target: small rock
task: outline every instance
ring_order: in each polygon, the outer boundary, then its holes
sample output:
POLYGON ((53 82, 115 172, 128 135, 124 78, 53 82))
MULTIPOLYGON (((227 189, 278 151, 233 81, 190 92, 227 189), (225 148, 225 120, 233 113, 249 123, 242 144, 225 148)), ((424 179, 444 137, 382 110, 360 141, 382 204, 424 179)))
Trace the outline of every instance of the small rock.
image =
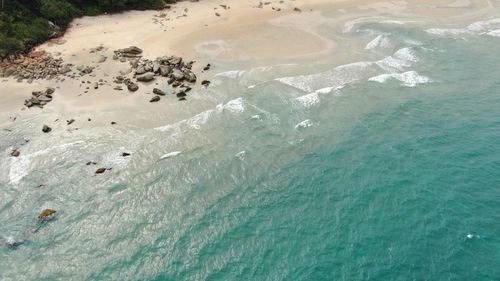
POLYGON ((38 219, 41 220, 45 221, 50 219, 53 218, 56 212, 55 210, 51 209, 46 209, 44 210, 38 214, 38 219))
POLYGON ((161 97, 160 99, 160 96, 157 95, 153 97, 150 101, 151 103, 160 101, 161 97))
POLYGON ((123 157, 127 157, 131 155, 130 153, 124 152, 120 155, 123 157))
POLYGON ((129 91, 134 92, 138 90, 139 89, 138 85, 132 82, 128 82, 130 83, 127 83, 127 87, 129 91))
POLYGON ((208 87, 209 86, 211 82, 207 80, 203 80, 201 83, 201 85, 206 86, 204 87, 208 87))
POLYGON ((117 123, 113 121, 112 120, 111 125, 116 125, 117 123))
POLYGON ((95 174, 100 174, 104 173, 107 169, 105 168, 98 168, 95 172, 95 174))
POLYGON ((52 128, 48 127, 50 126, 44 125, 42 129, 42 130, 44 133, 48 133, 52 131, 52 128))
POLYGON ((153 93, 157 95, 164 96, 166 95, 166 93, 160 89, 156 88, 154 88, 153 91, 153 93))
POLYGON ((75 122, 75 119, 69 119, 71 120, 67 120, 67 125, 70 125, 75 122))
POLYGON ((10 154, 12 157, 18 157, 20 156, 20 152, 16 149, 13 149, 10 154))
POLYGON ((45 92, 46 94, 51 95, 55 92, 55 89, 51 87, 47 88, 45 92))

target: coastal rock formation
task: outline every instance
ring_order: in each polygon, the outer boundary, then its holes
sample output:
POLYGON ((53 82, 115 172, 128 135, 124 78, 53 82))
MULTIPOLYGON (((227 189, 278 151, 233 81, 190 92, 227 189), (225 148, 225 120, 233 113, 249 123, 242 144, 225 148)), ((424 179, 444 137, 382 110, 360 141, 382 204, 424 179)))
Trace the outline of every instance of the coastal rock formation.
POLYGON ((54 91, 56 90, 53 88, 48 88, 44 91, 33 91, 32 93, 32 97, 29 99, 25 100, 24 105, 29 108, 35 106, 42 108, 48 103, 52 101, 54 91))
MULTIPOLYGON (((185 100, 186 94, 191 88, 188 84, 194 84, 197 80, 196 74, 191 70, 195 61, 185 62, 184 58, 177 56, 165 56, 159 57, 153 60, 141 58, 142 49, 132 46, 127 48, 121 49, 115 51, 115 60, 119 60, 124 62, 128 60, 132 69, 122 74, 132 73, 138 82, 150 82, 160 77, 166 77, 169 85, 175 88, 180 87, 185 89, 180 96, 185 100)), ((115 84, 125 84, 130 91, 134 92, 138 90, 138 85, 129 78, 125 78, 122 75, 115 77, 115 84)), ((153 93, 162 96, 166 96, 165 92, 157 88, 153 88, 153 93)), ((207 64, 204 68, 206 70, 210 69, 211 65, 207 64)), ((150 102, 156 102, 160 100, 154 97, 150 102)), ((115 87, 116 91, 122 88, 115 87)))
POLYGON ((39 79, 51 79, 63 74, 70 72, 72 65, 70 64, 65 64, 61 58, 56 58, 44 51, 36 51, 27 55, 11 56, 5 59, 0 62, 0 77, 13 77, 19 81, 21 81, 25 79, 29 81, 39 79))
POLYGON ((132 46, 127 48, 121 49, 114 51, 115 55, 115 56, 112 58, 116 60, 122 58, 133 58, 140 57, 143 51, 139 48, 135 46, 132 46))

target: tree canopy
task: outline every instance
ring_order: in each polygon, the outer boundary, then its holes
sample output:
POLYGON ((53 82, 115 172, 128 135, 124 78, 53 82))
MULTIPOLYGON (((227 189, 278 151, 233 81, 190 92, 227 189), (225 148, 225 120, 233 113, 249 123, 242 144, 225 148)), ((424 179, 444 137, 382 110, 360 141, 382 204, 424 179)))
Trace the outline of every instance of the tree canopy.
POLYGON ((24 51, 56 35, 67 27, 71 20, 77 17, 85 15, 93 16, 106 12, 115 12, 127 10, 131 10, 158 9, 164 7, 165 4, 175 2, 175 0, 0 0, 0 57, 14 53, 24 51))

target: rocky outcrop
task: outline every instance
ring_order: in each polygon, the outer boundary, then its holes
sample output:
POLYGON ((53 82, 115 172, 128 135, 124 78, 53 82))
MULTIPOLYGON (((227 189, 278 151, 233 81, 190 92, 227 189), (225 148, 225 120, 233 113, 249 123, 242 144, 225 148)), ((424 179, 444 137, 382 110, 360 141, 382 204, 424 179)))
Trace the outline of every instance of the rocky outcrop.
POLYGON ((25 99, 24 105, 29 108, 35 106, 42 108, 48 103, 52 101, 55 90, 54 88, 48 88, 44 91, 33 91, 32 93, 32 97, 26 100, 25 99))
POLYGON ((20 55, 16 57, 12 56, 0 62, 0 77, 13 77, 19 81, 26 80, 30 81, 40 79, 51 79, 70 72, 72 68, 72 64, 65 64, 61 58, 56 58, 44 51, 36 51, 38 52, 33 52, 27 55, 20 55))
POLYGON ((112 58, 116 60, 122 58, 135 58, 140 57, 143 51, 139 48, 135 46, 132 46, 127 48, 121 49, 114 51, 115 55, 115 56, 112 58))

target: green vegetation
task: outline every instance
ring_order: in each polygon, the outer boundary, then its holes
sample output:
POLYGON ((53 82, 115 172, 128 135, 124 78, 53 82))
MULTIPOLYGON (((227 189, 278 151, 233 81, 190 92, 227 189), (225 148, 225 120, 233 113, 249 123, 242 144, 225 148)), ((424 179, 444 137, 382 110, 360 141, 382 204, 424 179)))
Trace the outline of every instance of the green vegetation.
POLYGON ((0 57, 16 53, 25 51, 38 44, 50 38, 59 34, 66 28, 73 18, 85 15, 94 16, 106 12, 117 12, 127 10, 160 9, 166 4, 175 2, 175 0, 0 0, 0 57))

